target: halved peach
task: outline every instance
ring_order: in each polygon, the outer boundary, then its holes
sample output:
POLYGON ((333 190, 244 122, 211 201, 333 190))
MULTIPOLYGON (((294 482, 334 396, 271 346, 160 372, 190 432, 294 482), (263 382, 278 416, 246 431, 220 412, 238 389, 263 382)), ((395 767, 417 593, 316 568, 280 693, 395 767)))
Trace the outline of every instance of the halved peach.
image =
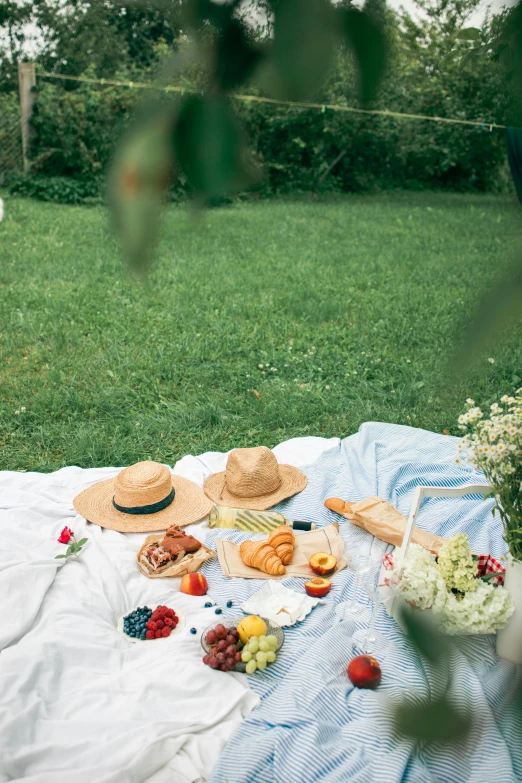
POLYGON ((305 590, 308 595, 315 598, 322 598, 330 591, 332 584, 330 580, 322 577, 316 577, 305 583, 305 590))
POLYGON ((337 560, 335 556, 331 554, 323 552, 317 552, 310 559, 309 564, 313 572, 321 576, 325 576, 332 573, 334 571, 337 564, 337 560))

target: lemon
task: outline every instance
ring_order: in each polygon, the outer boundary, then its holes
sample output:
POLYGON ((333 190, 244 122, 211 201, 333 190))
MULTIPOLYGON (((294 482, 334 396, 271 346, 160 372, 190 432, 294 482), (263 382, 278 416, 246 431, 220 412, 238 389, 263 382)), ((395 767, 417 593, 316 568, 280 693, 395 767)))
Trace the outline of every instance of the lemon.
POLYGON ((250 637, 255 636, 257 637, 266 635, 267 629, 266 623, 259 617, 254 615, 245 618, 240 622, 237 628, 241 641, 245 644, 247 643, 250 637))

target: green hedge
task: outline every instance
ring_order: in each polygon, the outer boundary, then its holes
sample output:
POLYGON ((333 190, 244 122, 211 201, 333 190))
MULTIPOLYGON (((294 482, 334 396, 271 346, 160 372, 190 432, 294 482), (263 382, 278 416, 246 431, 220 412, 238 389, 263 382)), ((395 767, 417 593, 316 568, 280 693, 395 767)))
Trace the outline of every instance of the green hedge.
MULTIPOLYGON (((505 139, 502 131, 380 116, 237 101, 233 102, 247 130, 255 153, 266 173, 257 190, 267 196, 285 192, 319 190, 351 192, 396 188, 423 188, 490 191, 502 189, 508 180, 505 174, 505 139), (347 152, 320 184, 321 176, 341 152, 347 152)), ((77 89, 64 89, 62 85, 39 80, 33 122, 31 179, 16 183, 19 191, 31 195, 73 202, 103 194, 105 176, 117 141, 143 95, 141 90, 80 83, 77 89), (52 187, 43 187, 44 177, 54 177, 52 187)), ((398 52, 393 60, 376 107, 417 114, 502 121, 508 107, 500 69, 486 57, 472 74, 463 72, 456 64, 439 69, 398 52)), ((357 105, 356 75, 349 57, 341 54, 323 93, 325 104, 357 105)), ((178 181, 177 193, 184 191, 183 179, 178 181)))

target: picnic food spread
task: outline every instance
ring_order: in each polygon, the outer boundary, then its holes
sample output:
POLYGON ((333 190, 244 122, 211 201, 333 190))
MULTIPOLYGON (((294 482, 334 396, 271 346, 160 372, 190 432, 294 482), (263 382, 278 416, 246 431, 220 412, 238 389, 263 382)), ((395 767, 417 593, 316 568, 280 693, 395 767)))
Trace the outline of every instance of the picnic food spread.
MULTIPOLYGON (((377 491, 407 515, 419 482, 443 487, 453 441, 404 428, 369 425, 365 432, 339 445, 312 439, 274 449, 280 461, 302 464, 316 445, 331 449, 310 469, 306 490, 275 509, 285 518, 314 520, 318 529, 303 532, 293 529, 295 539, 291 560, 282 576, 272 576, 244 564, 238 553, 242 541, 267 541, 272 530, 209 529, 205 521, 189 529, 169 520, 161 532, 122 535, 74 516, 70 499, 81 490, 122 470, 68 468, 53 477, 41 476, 34 497, 33 533, 53 524, 54 554, 65 554, 75 542, 89 541, 67 559, 46 563, 39 573, 56 572, 48 601, 46 584, 36 585, 34 605, 38 612, 25 657, 18 641, 2 656, 4 672, 9 661, 21 674, 2 699, 4 706, 24 680, 23 667, 32 666, 30 688, 36 687, 46 709, 61 699, 76 731, 89 719, 99 737, 96 710, 105 703, 105 726, 112 744, 129 746, 124 764, 153 748, 165 721, 200 743, 195 755, 209 751, 209 768, 196 767, 199 778, 241 782, 255 779, 256 768, 278 777, 270 756, 278 746, 286 749, 276 760, 283 777, 291 781, 296 762, 302 761, 306 783, 329 779, 325 762, 339 763, 343 778, 348 779, 363 750, 379 752, 387 710, 378 692, 388 695, 432 679, 436 668, 428 661, 421 661, 381 602, 377 605, 376 639, 368 650, 365 638, 375 603, 366 593, 363 571, 355 597, 356 615, 341 616, 355 582, 354 560, 369 542, 377 543, 368 532, 323 506, 328 495, 359 502, 377 491), (235 644, 242 657, 228 673, 204 664, 203 635, 219 624, 237 630, 245 617, 257 616, 267 624, 267 633, 257 635, 258 646, 272 635, 269 623, 279 624, 285 635, 284 645, 258 667, 257 653, 235 644), (150 565, 134 560, 142 545, 160 544, 174 523, 203 546, 156 574, 150 565), (351 660, 362 653, 378 660, 383 679, 376 692, 358 690, 346 672, 351 660), (142 640, 144 616, 133 609, 171 607, 179 619, 173 634, 142 640), (338 563, 331 577, 315 575, 309 563, 318 553, 333 554, 338 563), (209 548, 215 557, 196 563, 196 568, 169 581, 170 569, 188 566, 209 548), (320 599, 307 595, 307 586, 316 586, 318 578, 331 582, 330 591, 320 599), (44 655, 49 643, 60 649, 60 678, 51 677, 54 655, 44 655), (179 592, 191 573, 203 595, 179 592), (315 751, 316 736, 324 737, 329 756, 315 751), (136 620, 125 635, 119 624, 124 615, 136 620), (54 520, 50 516, 50 483, 54 499, 54 520), (397 432, 405 439, 406 447, 397 447, 397 432), (253 659, 256 669, 250 676, 245 669, 253 659), (411 471, 416 459, 425 473, 411 471), (339 743, 340 732, 354 741, 339 743), (434 464, 440 440, 440 464, 434 464), (406 435, 414 446, 408 453, 406 435), (209 745, 219 738, 213 754, 209 745), (400 471, 407 458, 408 471, 400 471)), ((424 588, 410 599, 417 613, 428 599, 433 606, 443 598, 439 585, 444 578, 452 587, 445 604, 457 621, 456 607, 475 607, 478 599, 498 596, 500 571, 472 591, 471 565, 461 543, 455 540, 438 565, 430 552, 413 550, 402 571, 400 590, 415 590, 421 566, 424 588), (464 564, 464 575, 453 568, 453 559, 464 564), (469 599, 451 591, 465 589, 469 599)), ((502 563, 501 525, 490 514, 493 499, 483 504, 474 495, 458 502, 430 500, 420 513, 420 525, 451 540, 459 532, 468 533, 474 552, 490 552, 502 563)), ((469 670, 474 683, 473 699, 477 709, 486 710, 491 692, 499 705, 511 674, 495 658, 493 638, 475 637, 465 640, 467 654, 458 656, 460 684, 469 670), (489 671, 486 689, 481 686, 480 673, 489 671)), ((224 470, 228 455, 213 454, 181 460, 175 469, 201 486, 211 471, 224 470)), ((14 721, 23 719, 41 747, 47 742, 40 725, 21 715, 33 696, 21 686, 22 704, 14 698, 9 743, 17 742, 14 721)), ((50 753, 61 741, 56 730, 36 771, 43 780, 54 761, 50 753)), ((27 505, 33 477, 7 476, 27 505)), ((515 783, 505 772, 510 761, 499 738, 500 779, 515 783)), ((95 759, 94 738, 85 745, 95 779, 103 775, 95 759)), ((455 467, 451 480, 465 484, 470 474, 455 467)), ((166 759, 175 771, 183 759, 169 750, 166 759)), ((392 570, 382 574, 393 578, 400 561, 396 550, 392 570)), ((437 777, 438 766, 414 771, 437 777)), ((76 751, 82 750, 71 730, 68 741, 76 751)), ((396 759, 386 757, 392 764, 406 759, 397 746, 396 759)), ((28 515, 25 505, 18 510, 21 526, 28 515)), ((398 763, 390 780, 401 783, 398 763)), ((489 621, 494 604, 479 614, 489 621)), ((31 764, 30 743, 22 750, 31 764)), ((9 576, 23 579, 23 567, 9 576)), ((92 779, 85 763, 81 775, 92 779)), ((45 732, 53 731, 52 722, 46 721, 45 732)), ((455 693, 458 709, 465 700, 455 693)), ((109 764, 119 770, 113 753, 109 764)))
MULTIPOLYGON (((153 462, 142 462, 120 471, 116 478, 93 485, 74 499, 75 508, 96 524, 125 532, 156 529, 165 524, 165 533, 149 536, 138 552, 137 559, 141 572, 150 577, 181 576, 180 591, 189 596, 205 596, 209 587, 207 578, 197 570, 214 552, 179 527, 191 523, 209 511, 213 527, 242 530, 244 535, 265 531, 269 535, 262 539, 247 538, 238 544, 218 537, 216 544, 223 573, 233 579, 262 577, 277 578, 292 574, 304 578, 303 590, 310 598, 323 600, 333 588, 330 577, 345 566, 343 544, 338 532, 338 523, 316 531, 314 523, 303 523, 309 532, 295 530, 279 512, 266 512, 270 506, 304 489, 307 481, 304 473, 288 465, 280 465, 271 451, 265 447, 233 450, 228 456, 226 470, 212 475, 205 481, 204 492, 192 482, 174 475, 167 467, 153 462), (208 507, 210 501, 229 504, 208 507)), ((274 663, 282 642, 282 631, 278 625, 257 615, 249 615, 231 625, 219 622, 203 633, 201 642, 205 650, 204 663, 223 672, 239 670, 252 674, 274 663)), ((401 544, 407 519, 387 502, 376 496, 354 503, 330 497, 323 502, 327 508, 383 540, 396 545, 401 544)), ((165 606, 158 606, 154 611, 145 606, 132 611, 123 618, 123 633, 135 641, 168 638, 179 623, 178 614, 165 606)), ((348 676, 356 687, 372 688, 380 684, 381 672, 378 662, 370 655, 354 657, 348 667, 348 676)), ((445 540, 416 528, 411 539, 429 553, 448 552, 445 540)), ((440 560, 447 584, 451 587, 452 560, 440 560)), ((474 566, 470 555, 467 591, 474 589, 474 566)), ((385 557, 385 568, 393 570, 391 555, 385 557)), ((189 632, 196 636, 198 628, 192 627, 189 632)), ((219 605, 214 614, 222 614, 219 605)), ((227 609, 234 604, 229 599, 227 609)))

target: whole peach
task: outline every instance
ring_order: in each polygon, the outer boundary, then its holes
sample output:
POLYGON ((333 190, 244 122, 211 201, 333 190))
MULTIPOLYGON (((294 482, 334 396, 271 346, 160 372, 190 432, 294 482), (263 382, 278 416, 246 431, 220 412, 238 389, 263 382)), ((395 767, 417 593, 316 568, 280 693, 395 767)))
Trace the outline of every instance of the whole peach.
POLYGON ((380 683, 382 674, 380 666, 377 660, 373 657, 369 655, 359 655, 351 660, 347 668, 347 672, 350 679, 354 686, 361 688, 368 688, 375 689, 380 683))
POLYGON ((191 595, 198 596, 202 596, 206 594, 208 589, 208 582, 204 575, 198 572, 195 572, 184 575, 182 578, 180 588, 181 592, 191 595))

